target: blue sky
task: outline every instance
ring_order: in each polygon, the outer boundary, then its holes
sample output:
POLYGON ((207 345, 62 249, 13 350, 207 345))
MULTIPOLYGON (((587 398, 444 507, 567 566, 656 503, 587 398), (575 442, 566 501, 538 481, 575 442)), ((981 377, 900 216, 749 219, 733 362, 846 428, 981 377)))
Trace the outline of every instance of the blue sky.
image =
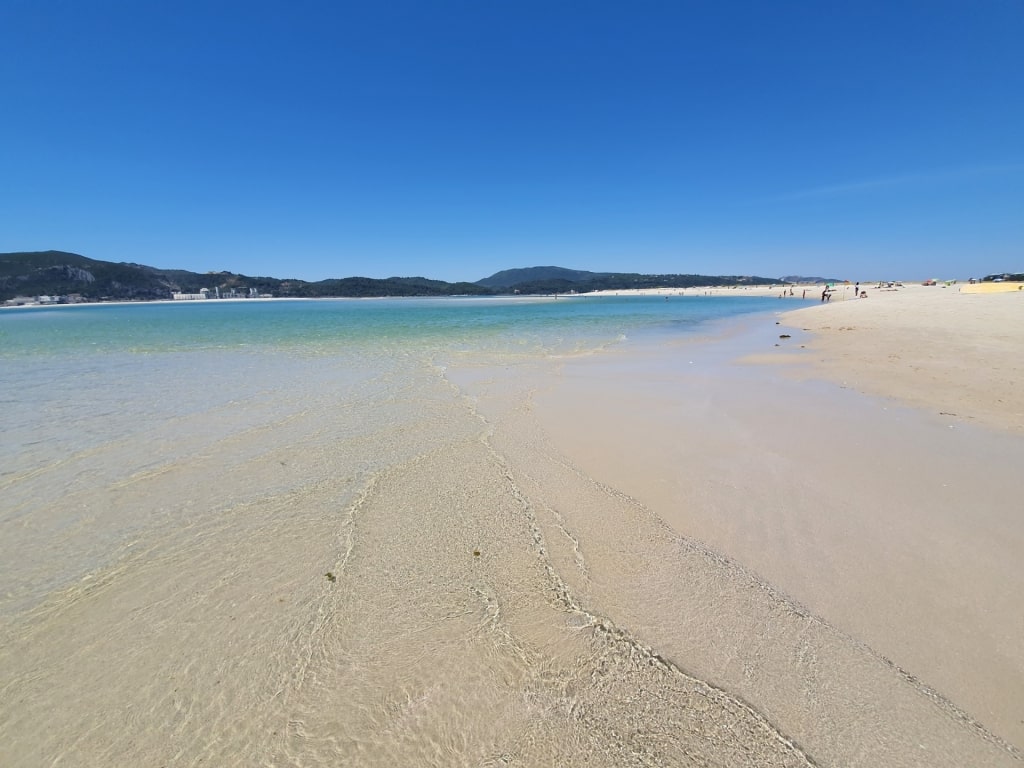
POLYGON ((496 2, 294 2, 0 0, 0 251, 62 249, 105 260, 295 278, 422 276, 452 281, 476 280, 506 268, 547 265, 602 271, 824 276, 863 280, 967 277, 1024 267, 1024 0, 807 2, 496 2))

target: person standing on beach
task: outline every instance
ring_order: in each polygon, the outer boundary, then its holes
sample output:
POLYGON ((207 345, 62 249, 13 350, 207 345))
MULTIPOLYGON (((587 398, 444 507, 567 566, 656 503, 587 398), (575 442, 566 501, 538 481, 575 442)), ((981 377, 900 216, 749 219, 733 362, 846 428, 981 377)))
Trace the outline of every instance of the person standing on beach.
POLYGON ((826 286, 822 293, 821 300, 821 302, 825 302, 828 296, 829 292, 828 287, 826 286))

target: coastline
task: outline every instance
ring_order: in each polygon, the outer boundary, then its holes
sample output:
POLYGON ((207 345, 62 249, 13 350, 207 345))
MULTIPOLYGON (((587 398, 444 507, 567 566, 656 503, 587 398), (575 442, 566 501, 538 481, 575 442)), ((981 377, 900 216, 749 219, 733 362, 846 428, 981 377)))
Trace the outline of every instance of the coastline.
MULTIPOLYGON (((1016 295, 964 295, 946 288, 914 286, 880 298, 816 305, 782 314, 722 344, 691 343, 566 365, 556 386, 538 392, 531 403, 554 447, 583 471, 640 501, 676 532, 743 567, 906 676, 1011 747, 1020 760, 1024 727, 1017 714, 1024 709, 1024 625, 1018 605, 1024 585, 1024 526, 1012 511, 1020 504, 1015 470, 1024 460, 1017 410, 1021 401, 1005 388, 1018 369, 1006 354, 1024 349, 1018 330, 1024 302, 1016 295), (929 332, 943 336, 923 352, 935 368, 921 391, 919 360, 902 356, 929 332), (856 348, 851 341, 850 325, 865 330, 856 348), (1010 399, 993 409, 992 392, 1010 399), (931 385, 946 370, 949 385, 931 385), (951 409, 951 395, 966 392, 951 409), (994 332, 993 344, 978 343, 994 332)), ((656 622, 647 627, 649 642, 664 651, 686 648, 686 661, 765 711, 776 710, 788 695, 767 694, 775 683, 732 670, 706 646, 680 645, 679 628, 656 622)), ((808 713, 795 713, 781 728, 803 744, 818 744, 824 736, 807 723, 808 713)), ((875 758, 889 765, 914 764, 894 741, 880 746, 875 758)), ((731 636, 725 617, 718 638, 731 636)))
MULTIPOLYGON (((832 300, 789 310, 780 306, 779 325, 808 334, 794 340, 792 334, 771 350, 759 348, 742 357, 745 362, 788 365, 795 377, 820 377, 869 395, 885 398, 944 417, 1017 433, 1024 432, 1024 377, 1024 294, 1013 284, 922 285, 908 282, 895 287, 864 286, 868 300, 856 298, 852 284, 835 286, 832 300)), ((709 296, 815 298, 823 289, 820 284, 794 285, 794 297, 774 286, 732 287, 699 287, 691 289, 645 289, 593 292, 575 297, 604 296, 709 296)))
MULTIPOLYGON (((672 297, 722 296, 776 298, 785 299, 789 298, 812 299, 820 295, 825 286, 820 283, 803 283, 783 286, 777 285, 697 286, 686 288, 660 288, 603 290, 580 294, 559 294, 559 296, 573 296, 583 298, 605 296, 649 296, 672 297), (788 293, 793 290, 793 297, 788 293)), ((837 301, 853 297, 853 285, 841 285, 834 288, 837 301)))
MULTIPOLYGON (((75 757, 83 763, 335 764, 341 756, 359 764, 456 764, 663 765, 686 764, 952 768, 1019 764, 1021 692, 1021 524, 1012 513, 1023 442, 1014 434, 941 419, 821 378, 807 331, 788 330, 779 314, 761 311, 704 325, 695 335, 642 333, 593 355, 406 354, 290 357, 276 352, 183 381, 170 357, 108 371, 101 358, 82 378, 92 390, 58 379, 46 398, 23 386, 23 438, 52 444, 42 427, 108 435, 57 462, 14 464, 5 479, 10 551, 23 555, 30 587, 91 552, 101 558, 81 578, 0 621, 0 664, 11 674, 0 722, 8 763, 29 766, 75 757), (122 519, 139 524, 113 549, 109 535, 122 519), (78 420, 39 418, 57 405, 78 420)), ((802 310, 828 317, 835 304, 802 310)))
POLYGON ((909 286, 898 291, 872 291, 869 299, 825 304, 785 314, 781 319, 787 327, 803 329, 813 334, 806 347, 815 373, 868 394, 891 398, 943 417, 980 424, 998 430, 1024 434, 1024 293, 977 293, 942 287, 909 286))

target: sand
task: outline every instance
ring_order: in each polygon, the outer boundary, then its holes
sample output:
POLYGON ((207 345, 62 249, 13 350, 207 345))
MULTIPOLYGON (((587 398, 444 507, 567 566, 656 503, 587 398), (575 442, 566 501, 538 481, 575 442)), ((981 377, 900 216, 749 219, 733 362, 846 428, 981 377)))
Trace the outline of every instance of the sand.
MULTIPOLYGON (((961 294, 955 288, 908 286, 896 291, 869 290, 867 299, 841 298, 799 310, 718 339, 717 345, 685 344, 638 353, 633 360, 591 360, 565 366, 561 384, 535 397, 537 415, 548 427, 556 450, 572 457, 583 470, 635 498, 686 540, 701 542, 859 646, 1000 742, 1016 760, 1024 738, 1024 618, 1024 525, 1019 514, 1019 466, 1024 466, 1022 366, 1024 359, 1024 296, 961 294)), ((720 614, 718 650, 685 644, 671 621, 646 622, 644 636, 664 653, 686 659, 690 670, 751 702, 824 764, 866 764, 861 746, 877 739, 876 765, 914 764, 910 748, 857 709, 827 713, 799 703, 814 675, 789 649, 791 668, 780 663, 777 679, 757 679, 768 658, 783 651, 775 641, 751 650, 743 623, 720 614), (853 736, 847 743, 832 741, 838 728, 853 736), (791 674, 801 681, 788 689, 779 682, 791 674)), ((906 707, 890 712, 892 729, 932 727, 906 707)), ((833 659, 831 695, 845 695, 834 686, 852 686, 848 659, 833 659)), ((986 762, 977 755, 960 759, 977 766, 986 762)))
POLYGON ((747 362, 813 364, 813 372, 805 370, 804 375, 816 375, 864 393, 888 398, 958 421, 976 422, 999 431, 1024 432, 1024 293, 1013 283, 925 285, 909 282, 861 285, 866 298, 859 298, 853 285, 836 285, 828 302, 820 302, 822 285, 796 285, 790 289, 768 286, 730 288, 712 287, 599 292, 587 295, 692 296, 775 296, 787 301, 793 298, 820 299, 815 307, 783 315, 781 324, 813 334, 796 344, 784 339, 777 349, 756 351, 746 358, 747 362))
POLYGON ((809 345, 819 371, 833 380, 870 394, 892 397, 906 403, 958 421, 971 421, 1020 434, 1024 426, 1024 293, 961 293, 956 287, 910 286, 898 290, 871 290, 867 299, 828 302, 827 306, 785 316, 785 324, 812 330, 814 338, 809 345))
MULTIPOLYGON (((990 365, 1012 377, 1021 342, 1006 337, 991 360, 978 340, 1022 324, 1018 296, 962 296, 950 288, 909 289, 710 329, 704 339, 631 343, 615 353, 511 365, 395 359, 378 371, 315 358, 281 371, 253 364, 247 397, 225 377, 223 397, 177 425, 156 414, 124 414, 143 423, 62 462, 7 477, 5 504, 16 504, 44 569, 82 546, 103 516, 150 515, 109 565, 0 622, 0 762, 6 766, 239 765, 920 766, 1017 766, 1024 743, 1024 526, 1017 511, 1024 439, 986 398, 990 365), (907 336, 938 328, 950 338, 933 352, 953 370, 969 359, 989 366, 960 371, 972 388, 952 406, 946 394, 899 394, 907 336)), ((179 390, 158 390, 172 408, 179 390)))

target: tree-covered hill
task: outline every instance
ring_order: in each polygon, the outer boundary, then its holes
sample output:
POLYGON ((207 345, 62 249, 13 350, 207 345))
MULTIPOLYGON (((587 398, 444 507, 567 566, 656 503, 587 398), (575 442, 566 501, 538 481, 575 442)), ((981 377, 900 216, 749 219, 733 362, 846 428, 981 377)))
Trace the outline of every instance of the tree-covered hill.
POLYGON ((524 294, 542 294, 574 292, 582 293, 604 290, 652 289, 657 288, 686 288, 699 286, 766 285, 782 283, 779 279, 753 276, 713 276, 689 274, 656 274, 593 272, 550 266, 506 269, 476 283, 498 291, 517 292, 524 294))
POLYGON ((205 288, 211 292, 247 294, 253 289, 259 294, 281 297, 340 297, 488 295, 493 291, 472 283, 450 283, 418 277, 398 277, 383 279, 353 277, 315 282, 267 277, 254 277, 228 272, 196 273, 184 270, 158 268, 137 264, 98 261, 78 254, 60 251, 0 253, 0 302, 22 296, 78 296, 88 301, 170 299, 173 292, 196 293, 205 288))
POLYGON ((88 299, 146 299, 169 298, 171 289, 168 279, 157 270, 139 265, 98 261, 77 254, 59 251, 0 253, 0 301, 18 296, 61 295, 77 294, 88 299))
POLYGON ((476 282, 479 285, 494 289, 509 289, 528 284, 562 284, 566 285, 587 282, 598 278, 610 276, 610 273, 598 273, 552 266, 539 266, 533 267, 503 270, 476 282))
POLYGON ((451 283, 420 277, 393 277, 384 279, 349 277, 311 282, 270 277, 254 277, 228 272, 197 273, 179 269, 162 269, 134 263, 118 263, 95 260, 78 254, 52 251, 0 253, 0 303, 18 297, 73 297, 86 301, 170 299, 173 292, 198 293, 205 288, 213 295, 248 295, 253 292, 278 297, 352 297, 543 294, 648 288, 768 284, 780 283, 777 279, 751 276, 713 276, 676 274, 600 273, 554 267, 535 267, 502 271, 480 281, 451 283))
POLYGON ((681 289, 702 286, 719 286, 772 285, 782 283, 778 279, 753 276, 720 276, 673 274, 663 274, 653 275, 634 273, 591 273, 592 277, 578 280, 550 279, 526 281, 512 286, 512 290, 524 294, 566 293, 572 291, 579 293, 636 289, 675 288, 681 289))

